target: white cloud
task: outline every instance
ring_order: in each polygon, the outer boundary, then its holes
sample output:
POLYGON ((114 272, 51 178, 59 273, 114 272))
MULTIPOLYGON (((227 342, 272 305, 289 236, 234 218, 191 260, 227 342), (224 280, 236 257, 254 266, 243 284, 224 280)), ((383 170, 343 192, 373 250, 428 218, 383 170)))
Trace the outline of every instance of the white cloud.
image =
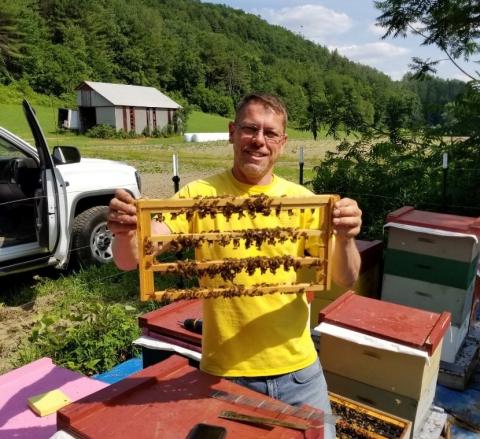
POLYGON ((384 35, 386 31, 386 29, 382 27, 375 24, 376 23, 371 23, 368 27, 368 31, 374 35, 380 37, 384 35))
POLYGON ((330 51, 336 49, 339 53, 349 59, 375 68, 382 71, 395 80, 400 80, 408 70, 407 65, 409 59, 408 55, 410 51, 409 49, 391 44, 386 42, 377 42, 361 45, 353 45, 334 47, 329 47, 330 51))
MULTIPOLYGON (((341 54, 352 60, 368 64, 373 64, 380 63, 388 59, 396 58, 407 55, 410 51, 409 49, 391 44, 386 42, 377 42, 373 43, 369 43, 362 45, 353 45, 336 47, 337 51, 341 54)), ((331 51, 336 48, 330 47, 331 51)))
POLYGON ((352 26, 352 21, 347 14, 334 11, 320 5, 308 4, 277 9, 268 8, 254 9, 252 13, 259 15, 270 23, 279 25, 301 35, 306 38, 318 43, 325 44, 325 40, 328 36, 346 33, 352 26))

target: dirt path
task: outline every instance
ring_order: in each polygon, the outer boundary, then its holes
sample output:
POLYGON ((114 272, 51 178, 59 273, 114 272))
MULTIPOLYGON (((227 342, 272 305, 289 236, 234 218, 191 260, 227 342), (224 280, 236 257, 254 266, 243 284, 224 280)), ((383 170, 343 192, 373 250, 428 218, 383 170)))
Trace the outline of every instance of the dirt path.
MULTIPOLYGON (((19 306, 8 306, 0 303, 0 374, 4 373, 14 367, 13 361, 20 342, 30 335, 33 326, 40 316, 52 308, 55 302, 55 293, 47 296, 41 296, 37 297, 33 300, 19 306)), ((21 277, 18 275, 14 276, 6 282, 2 284, 2 293, 4 288, 14 288, 11 283, 19 283, 34 284, 36 275, 26 274, 21 277)))

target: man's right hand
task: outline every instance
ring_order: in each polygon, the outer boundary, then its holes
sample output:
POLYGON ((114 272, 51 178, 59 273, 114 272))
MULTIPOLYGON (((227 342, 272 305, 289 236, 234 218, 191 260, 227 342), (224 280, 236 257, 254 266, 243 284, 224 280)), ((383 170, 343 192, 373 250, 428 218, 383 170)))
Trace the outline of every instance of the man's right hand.
POLYGON ((123 270, 131 270, 137 268, 138 258, 138 252, 136 235, 137 223, 136 208, 134 202, 134 198, 126 191, 122 189, 116 190, 114 198, 110 202, 107 217, 107 226, 114 235, 112 246, 113 258, 117 267, 123 270))
POLYGON ((136 230, 137 225, 136 208, 134 204, 134 198, 126 191, 122 189, 117 189, 114 197, 110 202, 107 217, 107 225, 110 231, 115 235, 129 234, 128 233, 136 230))

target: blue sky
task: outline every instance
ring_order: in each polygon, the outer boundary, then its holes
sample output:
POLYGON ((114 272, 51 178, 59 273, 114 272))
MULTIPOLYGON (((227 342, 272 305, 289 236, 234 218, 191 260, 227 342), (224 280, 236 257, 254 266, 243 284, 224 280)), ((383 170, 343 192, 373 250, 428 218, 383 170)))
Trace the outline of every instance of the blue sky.
MULTIPOLYGON (((406 38, 390 38, 382 40, 383 30, 375 26, 375 19, 381 14, 371 0, 233 0, 208 0, 209 3, 219 3, 260 16, 270 23, 280 25, 332 50, 337 49, 339 53, 354 61, 371 66, 385 73, 395 80, 400 79, 409 70, 408 66, 413 56, 433 60, 446 58, 444 54, 432 46, 420 46, 421 41, 418 37, 410 35, 406 38)), ((439 77, 445 78, 466 80, 465 76, 448 61, 443 61, 437 67, 439 77)), ((473 73, 475 64, 460 63, 467 71, 473 73)))

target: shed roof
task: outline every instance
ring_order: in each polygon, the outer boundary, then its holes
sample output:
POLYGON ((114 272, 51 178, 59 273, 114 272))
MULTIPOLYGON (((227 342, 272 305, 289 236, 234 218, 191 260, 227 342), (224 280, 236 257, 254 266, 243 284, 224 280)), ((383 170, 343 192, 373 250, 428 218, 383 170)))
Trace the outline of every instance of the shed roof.
POLYGON ((153 87, 140 86, 97 82, 85 81, 77 87, 77 90, 86 85, 110 102, 115 106, 128 106, 141 107, 166 108, 177 109, 182 107, 170 98, 153 87))

